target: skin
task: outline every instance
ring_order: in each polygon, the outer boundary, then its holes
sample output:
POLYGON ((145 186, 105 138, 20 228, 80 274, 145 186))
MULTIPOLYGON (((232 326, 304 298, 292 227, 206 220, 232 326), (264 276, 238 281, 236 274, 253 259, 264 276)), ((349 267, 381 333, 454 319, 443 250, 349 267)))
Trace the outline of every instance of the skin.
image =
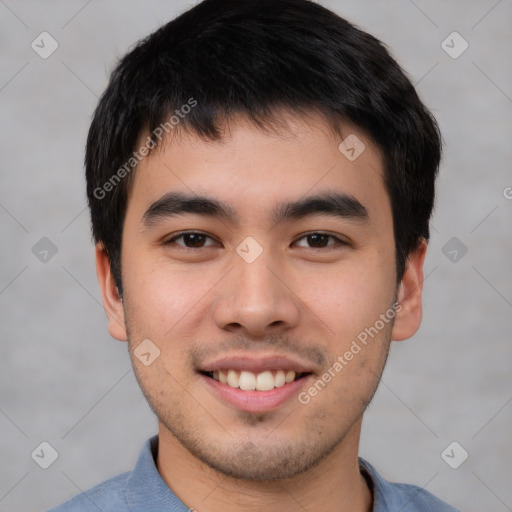
POLYGON ((130 193, 123 233, 122 260, 123 299, 119 297, 110 270, 110 262, 100 243, 97 247, 97 272, 112 337, 128 341, 135 373, 146 398, 159 418, 159 449, 157 465, 163 479, 187 506, 200 511, 314 510, 364 512, 372 509, 372 495, 358 468, 357 458, 362 416, 377 387, 392 340, 402 340, 414 335, 421 322, 422 269, 427 245, 423 241, 409 257, 406 272, 397 287, 393 227, 390 200, 384 186, 380 151, 360 129, 344 124, 342 138, 332 133, 321 116, 300 117, 289 113, 281 118, 287 122, 277 132, 265 131, 243 119, 231 119, 222 141, 206 141, 182 131, 139 163, 130 193), (314 374, 303 381, 305 391, 348 349, 357 335, 390 309, 397 300, 401 311, 305 406, 294 397, 270 412, 252 413, 237 410, 214 394, 197 371, 202 362, 226 355, 287 355, 310 365, 314 374), (367 219, 348 219, 319 213, 275 224, 269 215, 276 204, 328 191, 352 195, 368 210, 367 219), (143 217, 150 206, 168 192, 207 195, 231 206, 239 222, 193 214, 165 216, 146 226, 143 217), (366 150, 352 163, 338 149, 339 142, 351 132, 364 142, 366 150), (247 236, 252 236, 264 250, 254 262, 246 263, 235 250, 247 236), (150 339, 161 352, 152 364, 146 367, 132 353, 144 339, 150 339), (186 248, 184 238, 165 244, 173 236, 192 229, 207 235, 205 247, 186 248), (319 247, 303 236, 316 232, 327 233, 346 243, 323 237, 319 247))

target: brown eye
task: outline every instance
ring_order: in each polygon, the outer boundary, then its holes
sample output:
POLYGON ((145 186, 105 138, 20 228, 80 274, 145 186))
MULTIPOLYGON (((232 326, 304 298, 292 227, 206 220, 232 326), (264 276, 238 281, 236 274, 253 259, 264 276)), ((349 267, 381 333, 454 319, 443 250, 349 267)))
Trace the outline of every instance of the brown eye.
POLYGON ((314 235, 309 235, 306 237, 309 244, 312 247, 318 248, 319 247, 324 247, 328 245, 329 239, 330 238, 328 235, 318 234, 312 234, 314 235))
POLYGON ((190 247, 196 248, 199 247, 203 247, 204 244, 206 239, 206 236, 198 234, 184 234, 186 235, 182 235, 182 238, 185 246, 190 247))
POLYGON ((296 244, 298 247, 317 248, 323 248, 325 247, 343 244, 341 240, 331 235, 323 233, 312 233, 302 237, 297 240, 296 244))
POLYGON ((215 241, 211 237, 201 233, 188 232, 179 234, 173 237, 166 242, 166 245, 175 244, 185 248, 190 248, 194 249, 206 247, 216 245, 215 241))

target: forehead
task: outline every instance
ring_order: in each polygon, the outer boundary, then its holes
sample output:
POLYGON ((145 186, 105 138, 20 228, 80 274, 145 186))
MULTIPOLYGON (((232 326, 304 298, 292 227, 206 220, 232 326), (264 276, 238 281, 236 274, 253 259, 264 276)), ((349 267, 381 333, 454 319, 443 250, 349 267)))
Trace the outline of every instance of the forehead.
MULTIPOLYGON (((235 118, 223 124, 223 137, 218 140, 205 140, 196 134, 185 130, 177 130, 140 162, 136 170, 129 197, 128 210, 147 208, 165 194, 174 191, 218 198, 230 206, 242 218, 262 219, 281 202, 293 200, 320 192, 338 192, 354 196, 369 209, 390 207, 384 184, 381 152, 362 130, 348 123, 341 125, 339 134, 334 132, 328 122, 319 115, 297 115, 283 113, 277 125, 265 130, 245 118, 235 118)), ((140 138, 141 146, 149 134, 143 133, 140 138)))

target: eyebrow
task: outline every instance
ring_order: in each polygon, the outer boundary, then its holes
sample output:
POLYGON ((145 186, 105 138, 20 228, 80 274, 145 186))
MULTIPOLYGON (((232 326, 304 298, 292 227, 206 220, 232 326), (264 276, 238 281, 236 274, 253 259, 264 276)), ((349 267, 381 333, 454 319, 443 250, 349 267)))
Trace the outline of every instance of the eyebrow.
MULTIPOLYGON (((369 216, 367 210, 363 204, 352 195, 341 193, 331 193, 327 192, 305 197, 295 201, 287 201, 276 206, 273 211, 271 217, 274 223, 278 224, 287 220, 303 218, 312 215, 322 214, 350 220, 367 221, 369 216)), ((145 226, 150 227, 164 219, 185 214, 193 214, 222 219, 237 225, 237 215, 234 209, 230 206, 213 198, 205 196, 190 195, 176 192, 166 194, 152 204, 143 215, 142 220, 145 226)))
POLYGON ((152 204, 143 215, 142 220, 145 225, 149 227, 155 224, 160 220, 170 217, 178 216, 184 214, 194 214, 212 217, 221 218, 232 221, 236 218, 235 211, 229 206, 215 199, 204 196, 188 195, 183 193, 174 192, 166 194, 152 204))
POLYGON ((286 220, 303 218, 307 216, 318 214, 324 214, 345 219, 361 221, 368 221, 368 211, 361 202, 351 195, 338 193, 325 193, 312 196, 308 196, 296 201, 286 202, 276 207, 272 215, 273 221, 277 224, 286 220))

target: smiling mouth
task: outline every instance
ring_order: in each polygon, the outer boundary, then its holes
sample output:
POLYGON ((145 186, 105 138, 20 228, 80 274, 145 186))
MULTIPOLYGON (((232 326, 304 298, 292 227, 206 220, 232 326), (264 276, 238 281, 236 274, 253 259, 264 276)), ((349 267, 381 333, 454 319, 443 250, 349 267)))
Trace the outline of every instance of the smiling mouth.
POLYGON ((250 371, 230 369, 231 370, 206 371, 200 372, 204 375, 212 379, 235 389, 239 389, 245 391, 270 391, 303 378, 311 374, 310 372, 296 372, 292 370, 268 370, 257 373, 250 372, 250 371))

